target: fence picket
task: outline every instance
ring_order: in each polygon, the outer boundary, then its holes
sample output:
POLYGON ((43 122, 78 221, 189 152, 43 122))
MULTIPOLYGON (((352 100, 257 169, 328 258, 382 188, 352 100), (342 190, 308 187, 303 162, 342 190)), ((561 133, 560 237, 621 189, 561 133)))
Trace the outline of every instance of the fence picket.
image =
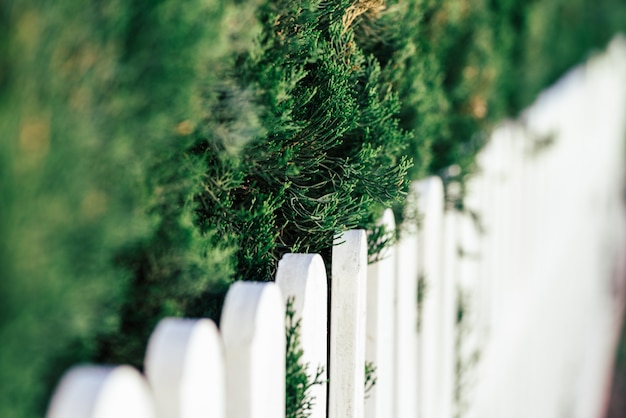
POLYGON ((311 418, 326 418, 327 390, 327 348, 328 334, 327 311, 328 286, 324 263, 320 255, 314 254, 285 254, 279 263, 276 275, 276 282, 280 288, 285 299, 294 297, 295 320, 301 320, 300 331, 300 339, 303 352, 302 359, 303 363, 308 364, 307 373, 311 378, 316 375, 319 366, 322 370, 320 377, 322 383, 314 385, 309 391, 313 399, 313 404, 309 414, 311 418))
POLYGON ((473 395, 476 388, 475 382, 480 379, 481 363, 477 362, 483 348, 483 343, 481 339, 480 318, 480 262, 479 231, 475 221, 468 213, 459 213, 458 223, 459 245, 461 252, 458 263, 458 284, 461 300, 459 301, 462 312, 462 319, 457 328, 457 336, 460 346, 457 353, 459 365, 457 388, 462 396, 457 399, 457 413, 469 418, 483 417, 477 413, 473 401, 473 395))
MULTIPOLYGON (((418 309, 418 283, 419 279, 418 262, 418 234, 416 220, 410 219, 403 226, 396 250, 396 339, 395 343, 396 353, 394 361, 395 375, 395 416, 399 418, 406 417, 418 417, 417 405, 418 381, 418 328, 419 324, 418 309)), ((407 211, 411 211, 415 208, 417 195, 414 185, 412 185, 407 200, 407 211)))
POLYGON ((367 240, 365 230, 349 230, 336 239, 332 255, 332 264, 330 326, 329 401, 329 418, 364 418, 364 387, 366 296, 367 240))
POLYGON ((439 408, 439 418, 453 418, 454 410, 456 367, 456 331, 457 309, 457 286, 456 282, 458 274, 457 222, 458 221, 457 211, 451 210, 444 214, 444 246, 442 251, 443 265, 441 292, 441 355, 440 385, 441 392, 438 400, 439 408))
POLYGON ((231 285, 224 304, 220 325, 224 342, 226 360, 227 402, 227 418, 284 418, 285 414, 285 309, 280 289, 275 283, 247 282, 240 281, 231 285))
POLYGON ((152 397, 144 378, 136 370, 129 366, 106 367, 102 366, 77 366, 72 368, 64 375, 56 389, 47 412, 47 418, 155 418, 156 415, 152 397))
POLYGON ((165 318, 158 324, 149 341, 145 362, 146 375, 154 393, 158 418, 198 418, 202 417, 225 418, 225 390, 224 355, 221 339, 214 323, 207 319, 194 320, 190 319, 165 318))
POLYGON ((421 222, 419 234, 418 254, 420 271, 419 275, 423 281, 423 287, 424 291, 421 310, 418 366, 420 373, 418 380, 418 385, 420 405, 418 405, 421 417, 439 417, 441 413, 438 409, 437 400, 441 392, 440 378, 441 374, 441 313, 440 309, 442 301, 441 282, 441 262, 444 204, 443 185, 439 177, 429 177, 417 183, 419 213, 421 217, 421 222))
MULTIPOLYGON (((367 305, 366 328, 366 361, 374 363, 376 370, 376 384, 367 395, 365 405, 365 417, 370 418, 393 418, 394 388, 394 379, 395 331, 394 327, 395 321, 395 249, 392 245, 384 250, 380 260, 368 266, 367 273, 367 305)), ((384 226, 386 232, 395 234, 395 221, 392 209, 386 209, 379 223, 384 226)))

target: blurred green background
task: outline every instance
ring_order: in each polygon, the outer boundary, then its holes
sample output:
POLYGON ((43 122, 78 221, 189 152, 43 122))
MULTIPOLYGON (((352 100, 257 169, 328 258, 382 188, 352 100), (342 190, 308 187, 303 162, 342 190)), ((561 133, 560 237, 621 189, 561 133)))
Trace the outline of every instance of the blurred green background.
POLYGON ((217 318, 225 289, 232 280, 272 280, 276 260, 287 251, 313 251, 328 255, 332 235, 349 227, 370 227, 384 206, 400 206, 409 180, 433 173, 447 180, 461 180, 472 173, 474 157, 490 129, 500 119, 518 114, 546 86, 626 27, 626 4, 618 0, 441 0, 304 2, 212 0, 55 1, 9 0, 0 3, 0 293, 0 417, 42 417, 54 386, 66 368, 78 362, 129 363, 141 367, 146 341, 156 322, 164 316, 200 315, 217 318), (458 164, 458 173, 446 169, 458 164))

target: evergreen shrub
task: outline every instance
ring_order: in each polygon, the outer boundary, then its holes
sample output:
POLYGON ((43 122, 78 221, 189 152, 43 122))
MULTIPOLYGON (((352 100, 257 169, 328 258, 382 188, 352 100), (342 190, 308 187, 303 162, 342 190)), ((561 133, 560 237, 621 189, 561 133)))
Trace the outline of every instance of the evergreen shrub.
POLYGON ((41 416, 60 374, 69 366, 82 361, 121 362, 140 365, 148 335, 159 318, 166 315, 180 316, 204 290, 232 280, 234 264, 230 260, 235 248, 212 228, 201 232, 195 222, 196 199, 207 169, 205 161, 186 151, 194 145, 193 129, 209 118, 217 84, 224 82, 215 71, 232 51, 228 44, 246 38, 231 36, 225 21, 233 6, 221 1, 194 1, 181 4, 170 0, 114 2, 64 0, 50 3, 23 0, 0 3, 0 131, 0 232, 0 417, 41 416))
POLYGON ((239 184, 224 195, 213 192, 212 183, 206 185, 199 214, 203 226, 216 225, 221 234, 238 236, 237 271, 241 278, 247 280, 272 280, 278 259, 286 252, 321 252, 328 256, 334 234, 347 229, 372 225, 384 207, 400 201, 406 188, 406 171, 410 164, 403 152, 409 137, 398 125, 395 115, 400 104, 390 87, 383 82, 379 64, 373 57, 365 55, 355 42, 352 30, 340 18, 352 4, 348 2, 331 3, 278 1, 264 5, 259 13, 263 29, 257 46, 240 61, 236 75, 242 84, 250 86, 258 93, 256 99, 261 108, 261 122, 265 132, 244 145, 241 155, 239 184))
POLYGON ((278 259, 286 252, 320 252, 330 267, 332 236, 354 226, 372 230, 371 260, 384 244, 373 224, 385 206, 401 206, 408 181, 433 173, 448 180, 462 180, 472 173, 474 158, 492 124, 525 108, 539 91, 626 26, 626 6, 619 0, 338 0, 334 1, 240 0, 134 0, 128 1, 62 0, 47 2, 6 0, 0 4, 0 323, 0 417, 40 416, 62 371, 77 362, 129 363, 141 368, 146 341, 156 322, 164 316, 208 316, 217 320, 226 286, 234 280, 272 280, 278 259))

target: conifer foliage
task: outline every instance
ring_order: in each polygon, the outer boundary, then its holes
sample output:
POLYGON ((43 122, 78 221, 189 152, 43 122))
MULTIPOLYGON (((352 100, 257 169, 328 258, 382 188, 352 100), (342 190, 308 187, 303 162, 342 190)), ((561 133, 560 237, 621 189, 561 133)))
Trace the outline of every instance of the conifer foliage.
MULTIPOLYGON (((496 120, 519 111, 544 87, 595 47, 602 47, 616 31, 626 29, 626 7, 618 0, 302 0, 128 0, 59 0, 52 2, 6 0, 0 3, 0 316, 0 417, 43 416, 49 395, 63 370, 77 362, 129 363, 141 368, 146 341, 157 321, 164 316, 206 316, 216 319, 228 284, 235 280, 272 280, 277 260, 286 252, 320 252, 329 266, 333 236, 357 226, 371 230, 383 208, 401 203, 409 181, 429 173, 449 177, 449 165, 458 165, 455 176, 461 179, 469 173, 487 130, 496 120)), ((384 243, 376 239, 371 248, 379 250, 384 243)))
POLYGON ((199 213, 204 225, 216 225, 223 235, 233 233, 240 238, 237 267, 240 278, 250 280, 271 280, 279 257, 286 252, 328 252, 334 235, 346 229, 371 225, 382 208, 400 201, 406 187, 406 172, 410 163, 403 153, 410 136, 400 129, 395 116, 399 109, 399 103, 390 86, 383 83, 379 64, 373 57, 365 55, 355 42, 352 30, 338 16, 346 15, 350 2, 336 3, 277 1, 264 5, 259 15, 263 28, 258 46, 243 58, 237 74, 242 84, 251 86, 257 93, 257 101, 262 106, 261 119, 265 134, 250 141, 242 151, 240 167, 244 174, 238 186, 231 190, 228 196, 230 216, 224 216, 222 199, 207 185, 199 213))

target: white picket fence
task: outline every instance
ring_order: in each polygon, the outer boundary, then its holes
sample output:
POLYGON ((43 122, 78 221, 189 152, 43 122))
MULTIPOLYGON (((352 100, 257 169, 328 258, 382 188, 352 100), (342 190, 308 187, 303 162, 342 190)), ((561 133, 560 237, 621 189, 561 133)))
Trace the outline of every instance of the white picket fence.
MULTIPOLYGON (((469 182, 465 213, 445 207, 443 185, 438 177, 413 183, 408 201, 420 210, 420 225, 407 225, 399 242, 374 264, 367 265, 367 238, 364 230, 349 231, 338 237, 333 250, 332 279, 329 285, 322 257, 311 254, 285 254, 278 266, 275 283, 236 282, 227 294, 219 329, 208 319, 163 319, 155 330, 147 347, 144 376, 131 367, 77 366, 66 373, 55 392, 48 411, 48 418, 193 418, 283 418, 285 414, 285 302, 293 296, 296 315, 301 321, 301 342, 311 375, 321 365, 326 383, 314 386, 312 418, 444 418, 461 417, 504 418, 601 417, 617 331, 623 310, 625 235, 622 195, 626 132, 626 42, 618 37, 604 54, 573 70, 517 120, 500 125, 479 157, 479 173, 469 182), (377 383, 366 398, 364 392, 364 362, 375 363, 377 383)), ((393 214, 388 210, 380 221, 390 230, 395 229, 393 214)))

